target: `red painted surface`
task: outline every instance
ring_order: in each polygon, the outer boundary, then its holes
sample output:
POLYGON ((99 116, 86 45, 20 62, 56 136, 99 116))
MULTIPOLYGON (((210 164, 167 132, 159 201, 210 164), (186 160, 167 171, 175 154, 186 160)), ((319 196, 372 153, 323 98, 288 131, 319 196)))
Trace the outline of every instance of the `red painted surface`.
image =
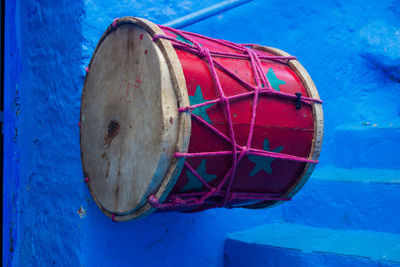
MULTIPOLYGON (((269 147, 271 151, 279 147, 283 146, 281 153, 308 158, 311 149, 314 131, 313 113, 310 105, 304 105, 297 111, 294 101, 283 99, 278 96, 271 96, 261 95, 258 104, 253 138, 251 147, 262 150, 265 138, 269 139, 269 147)), ((256 164, 250 160, 248 155, 238 165, 232 188, 232 192, 265 193, 275 193, 284 194, 299 178, 305 166, 305 163, 276 159, 271 162, 272 173, 269 174, 263 170, 252 176, 250 174, 256 164)), ((189 96, 194 96, 199 85, 204 99, 209 100, 217 99, 219 95, 214 83, 207 63, 198 56, 181 50, 176 49, 185 77, 189 96)), ((203 152, 232 150, 231 144, 219 137, 197 121, 192 118, 192 129, 189 148, 189 152, 203 152)), ((249 130, 252 108, 253 96, 231 102, 231 114, 236 142, 242 146, 246 145, 249 130)), ((293 94, 300 91, 303 97, 308 95, 298 76, 286 64, 265 60, 261 61, 266 74, 272 68, 277 78, 286 82, 279 86, 281 92, 293 94)), ((185 159, 194 169, 198 168, 202 161, 206 160, 206 173, 218 176, 208 184, 215 186, 220 182, 232 163, 232 155, 227 156, 190 158, 185 159)), ((249 83, 255 85, 253 73, 249 60, 220 57, 213 57, 220 63, 249 83)), ((220 104, 214 104, 206 110, 213 126, 229 137, 227 122, 224 112, 220 104)), ((217 73, 226 96, 230 96, 248 92, 246 88, 217 68, 217 73)), ((198 37, 189 36, 203 46, 215 51, 235 53, 239 52, 215 42, 198 37)), ((188 169, 185 165, 170 195, 179 193, 189 183, 188 169)), ((195 208, 195 210, 213 207, 215 203, 211 198, 204 206, 195 208)), ((206 187, 188 191, 189 192, 208 191, 206 187)), ((236 201, 229 204, 245 204, 249 201, 236 201)), ((166 35, 176 38, 175 34, 165 31, 166 35)), ((256 51, 262 55, 272 55, 265 52, 256 51)), ((218 196, 214 200, 221 200, 218 196)))

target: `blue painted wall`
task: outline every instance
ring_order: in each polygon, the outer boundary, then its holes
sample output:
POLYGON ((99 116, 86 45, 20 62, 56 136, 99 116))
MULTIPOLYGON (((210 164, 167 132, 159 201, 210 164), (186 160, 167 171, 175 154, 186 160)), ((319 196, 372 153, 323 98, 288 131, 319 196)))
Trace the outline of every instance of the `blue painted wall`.
POLYGON ((17 39, 17 32, 19 25, 16 15, 16 5, 14 3, 6 5, 4 11, 7 23, 5 25, 5 35, 4 48, 5 52, 4 57, 4 116, 3 135, 4 135, 3 178, 3 238, 2 242, 3 248, 2 254, 3 262, 9 264, 11 263, 13 253, 15 249, 15 242, 17 235, 16 226, 16 211, 18 208, 17 203, 19 179, 18 169, 17 165, 20 158, 17 148, 17 142, 19 135, 17 129, 20 101, 20 93, 19 86, 21 68, 19 50, 17 39))
MULTIPOLYGON (((10 73, 6 81, 6 150, 5 191, 7 199, 5 233, 12 238, 5 238, 6 249, 4 260, 16 266, 38 265, 93 266, 131 265, 136 266, 221 266, 223 262, 223 243, 227 233, 245 230, 264 223, 282 220, 291 216, 280 207, 267 210, 217 209, 194 214, 156 214, 139 221, 123 223, 113 223, 100 212, 94 203, 83 181, 80 159, 78 126, 80 98, 86 66, 100 36, 116 16, 138 16, 147 18, 157 23, 163 23, 217 2, 213 1, 113 1, 109 0, 63 1, 25 1, 7 2, 8 41, 6 55, 6 73, 10 73)), ((297 56, 313 78, 324 102, 325 122, 325 136, 320 165, 347 168, 369 167, 374 168, 399 169, 400 165, 400 90, 400 1, 353 1, 290 1, 277 0, 271 1, 256 0, 242 6, 188 27, 187 30, 237 42, 262 44, 279 48, 297 56)), ((290 204, 295 205, 296 197, 290 204)))

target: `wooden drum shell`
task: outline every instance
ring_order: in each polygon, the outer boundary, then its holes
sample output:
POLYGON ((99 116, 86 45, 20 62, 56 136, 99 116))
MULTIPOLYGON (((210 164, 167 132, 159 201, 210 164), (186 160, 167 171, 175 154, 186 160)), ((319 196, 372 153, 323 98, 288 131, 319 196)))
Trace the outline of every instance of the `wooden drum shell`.
MULTIPOLYGON (((153 41, 155 48, 150 48, 150 40, 143 46, 143 39, 151 40, 155 35, 165 35, 187 43, 192 43, 184 38, 143 19, 127 17, 117 20, 109 27, 100 40, 89 65, 89 71, 86 78, 82 97, 81 118, 81 139, 82 163, 91 193, 101 210, 107 215, 117 221, 139 218, 157 210, 147 200, 151 194, 161 203, 169 203, 182 194, 207 191, 209 189, 201 184, 189 169, 185 162, 207 181, 210 188, 217 188, 232 163, 232 155, 193 157, 174 157, 175 153, 190 153, 224 151, 232 151, 231 144, 191 117, 191 112, 169 112, 166 107, 172 107, 175 98, 177 109, 220 98, 207 60, 199 56, 173 47, 170 40, 159 38, 153 41), (127 74, 126 81, 138 76, 140 80, 152 80, 155 74, 171 79, 168 88, 150 83, 147 90, 160 90, 162 117, 161 136, 168 136, 162 149, 155 147, 161 158, 167 158, 162 164, 158 161, 149 161, 149 166, 155 166, 154 177, 127 177, 108 183, 112 178, 104 178, 106 171, 98 171, 90 157, 98 158, 101 166, 101 154, 117 158, 105 144, 98 145, 97 153, 90 152, 93 145, 88 146, 92 131, 107 132, 108 119, 104 120, 103 129, 92 129, 88 121, 82 119, 82 115, 88 114, 91 99, 108 88, 90 88, 93 67, 97 52, 105 39, 125 27, 133 27, 141 29, 133 32, 126 42, 136 47, 135 53, 144 53, 139 58, 154 57, 153 51, 158 55, 160 69, 147 75, 135 67, 127 74), (114 196, 110 197, 112 190, 101 191, 105 184, 125 188, 124 185, 136 186, 141 183, 146 189, 138 196, 125 193, 126 199, 114 196)), ((322 104, 315 102, 297 109, 293 100, 272 95, 260 95, 257 104, 255 124, 251 148, 291 155, 316 161, 321 150, 323 130, 322 104)), ((296 194, 311 175, 315 163, 301 162, 247 155, 238 163, 231 189, 233 193, 245 193, 269 194, 279 197, 268 199, 247 199, 231 198, 223 204, 233 207, 261 208, 278 204, 296 194)), ((292 95, 299 92, 304 96, 315 99, 320 99, 318 93, 309 75, 297 60, 290 60, 286 63, 272 60, 261 60, 263 69, 275 90, 292 95)), ((252 112, 253 96, 230 101, 230 105, 232 122, 236 141, 239 146, 245 146, 248 137, 252 112)), ((226 116, 222 103, 215 103, 191 111, 227 136, 230 136, 226 116)), ((249 60, 238 58, 220 56, 213 59, 251 85, 255 84, 253 71, 249 60)), ((226 97, 234 96, 249 91, 242 84, 217 68, 217 74, 226 97)), ((216 194, 199 205, 174 206, 158 209, 162 211, 196 211, 219 206, 225 195, 216 194)), ((187 33, 191 38, 210 50, 225 53, 240 53, 215 41, 187 33)), ((249 47, 260 56, 290 56, 286 53, 274 48, 253 45, 249 47)), ((152 109, 148 108, 145 112, 151 121, 152 109)), ((123 157, 129 153, 122 149, 118 148, 123 157)), ((134 116, 145 116, 141 111, 137 111, 134 116)), ((121 76, 115 83, 118 89, 119 80, 126 79, 121 76)), ((97 65, 107 64, 99 59, 97 65)), ((132 134, 139 134, 127 132, 127 138, 132 134)), ((225 184, 220 192, 227 189, 225 184)), ((128 106, 121 109, 122 114, 128 106)), ((116 135, 115 140, 122 137, 116 135)), ((122 126, 125 121, 119 121, 122 126)), ((133 54, 132 59, 138 56, 133 54)))

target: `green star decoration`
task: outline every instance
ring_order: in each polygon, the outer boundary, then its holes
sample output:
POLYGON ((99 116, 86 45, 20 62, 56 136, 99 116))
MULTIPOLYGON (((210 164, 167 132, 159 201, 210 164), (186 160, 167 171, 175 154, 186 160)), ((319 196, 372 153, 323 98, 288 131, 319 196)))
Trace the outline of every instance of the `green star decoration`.
MULTIPOLYGON (((255 165, 250 174, 250 176, 254 176, 255 175, 260 171, 264 170, 267 174, 271 174, 272 172, 271 164, 274 160, 274 158, 266 157, 255 155, 249 155, 249 160, 256 164, 255 165)), ((269 141, 266 137, 263 143, 263 150, 266 151, 271 151, 269 146, 269 141)), ((283 146, 278 146, 280 147, 275 148, 272 152, 280 153, 283 149, 283 146)))
MULTIPOLYGON (((194 45, 192 42, 186 39, 179 35, 178 36, 177 34, 176 39, 180 41, 185 42, 191 45, 194 45)), ((199 43, 200 46, 204 46, 203 45, 199 43)))
POLYGON ((191 45, 193 45, 193 43, 179 35, 177 35, 176 39, 180 41, 185 42, 191 45))
POLYGON ((286 82, 282 80, 278 79, 274 72, 272 68, 271 67, 266 75, 266 76, 272 87, 274 89, 278 91, 280 91, 280 90, 279 86, 285 84, 286 84, 286 82))
MULTIPOLYGON (((212 124, 212 122, 208 115, 206 111, 210 106, 215 104, 211 104, 209 105, 203 106, 193 109, 192 113, 200 117, 207 122, 207 123, 212 124)), ((191 105, 194 105, 206 102, 208 100, 205 100, 202 94, 201 88, 198 84, 196 88, 195 95, 193 96, 189 96, 189 100, 191 105)))
MULTIPOLYGON (((180 191, 180 192, 184 192, 196 190, 200 189, 203 187, 203 183, 189 170, 187 170, 186 173, 189 180, 189 181, 180 191)), ((207 183, 217 178, 217 175, 209 174, 206 171, 206 159, 202 160, 196 171, 207 183)))

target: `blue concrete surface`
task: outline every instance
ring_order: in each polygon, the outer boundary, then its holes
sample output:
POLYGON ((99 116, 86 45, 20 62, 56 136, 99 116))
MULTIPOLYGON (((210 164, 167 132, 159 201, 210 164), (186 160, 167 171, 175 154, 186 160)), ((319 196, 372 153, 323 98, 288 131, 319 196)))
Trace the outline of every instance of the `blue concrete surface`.
POLYGON ((165 26, 170 27, 177 29, 181 29, 201 21, 229 10, 252 1, 253 0, 224 0, 208 7, 200 9, 189 14, 167 22, 162 24, 165 26))
POLYGON ((350 170, 328 166, 329 167, 317 168, 308 182, 298 194, 289 202, 282 206, 285 222, 322 227, 327 227, 347 229, 360 229, 396 233, 400 233, 400 217, 397 211, 400 211, 400 170, 384 169, 369 169, 363 168, 350 170))
POLYGON ((348 169, 346 168, 339 168, 332 165, 322 167, 317 167, 313 173, 313 180, 316 179, 322 181, 354 182, 357 183, 380 184, 392 184, 395 186, 400 184, 400 169, 387 169, 365 168, 348 169))
POLYGON ((297 266, 400 266, 400 234, 394 234, 384 233, 369 231, 354 231, 336 230, 325 228, 317 228, 292 224, 269 224, 257 227, 252 230, 229 234, 225 246, 225 266, 297 266))
POLYGON ((82 31, 84 38, 84 42, 82 45, 82 54, 83 58, 82 71, 87 66, 93 53, 95 47, 99 39, 105 30, 115 18, 127 16, 133 16, 145 18, 157 24, 162 24, 209 6, 210 6, 220 1, 213 0, 189 0, 185 1, 171 0, 157 1, 159 0, 133 1, 121 1, 117 2, 112 0, 107 0, 103 1, 99 0, 84 0, 84 7, 85 15, 82 19, 82 31))
POLYGON ((21 68, 19 50, 17 40, 17 31, 19 27, 19 21, 17 20, 16 7, 15 3, 10 3, 5 6, 5 21, 7 21, 4 26, 5 30, 4 51, 4 114, 3 135, 4 139, 3 170, 3 183, 2 187, 3 193, 3 229, 2 252, 3 266, 10 266, 15 248, 17 236, 16 225, 16 211, 18 208, 17 202, 19 182, 18 163, 21 156, 17 149, 17 145, 19 137, 18 128, 17 129, 20 103, 20 92, 19 87, 21 68))
POLYGON ((17 147, 21 156, 18 162, 19 180, 16 216, 17 220, 16 230, 18 233, 13 261, 16 266, 43 265, 59 264, 66 266, 80 266, 80 238, 82 233, 79 228, 81 221, 76 211, 84 200, 85 192, 82 187, 81 168, 79 160, 79 133, 77 129, 77 119, 79 115, 80 97, 83 77, 80 71, 82 36, 80 20, 84 13, 82 1, 18 1, 16 11, 19 27, 16 32, 21 62, 21 73, 18 87, 20 91, 19 121, 17 147))
POLYGON ((333 137, 335 144, 341 144, 341 150, 338 154, 333 163, 339 166, 350 169, 359 167, 370 168, 387 168, 398 169, 400 165, 400 121, 398 120, 385 125, 376 124, 372 124, 369 122, 364 122, 364 125, 342 125, 336 128, 333 137))
MULTIPOLYGON (((3 209, 6 215, 4 244, 10 249, 3 251, 3 265, 28 266, 60 265, 65 266, 156 266, 223 266, 223 240, 228 233, 249 229, 257 225, 296 218, 303 219, 304 214, 301 210, 322 199, 332 199, 331 208, 338 199, 347 199, 346 205, 340 202, 333 215, 340 224, 320 220, 321 225, 332 227, 364 228, 399 233, 395 220, 379 224, 377 219, 372 219, 371 228, 363 218, 384 216, 382 205, 373 204, 370 212, 363 206, 361 215, 347 224, 341 214, 355 212, 362 198, 374 198, 374 192, 365 197, 362 192, 374 191, 370 184, 360 183, 360 187, 353 184, 319 179, 314 185, 320 192, 308 191, 308 184, 293 201, 269 210, 217 209, 194 214, 169 213, 152 215, 142 220, 125 223, 113 223, 102 214, 94 203, 83 181, 80 159, 78 126, 80 99, 86 66, 100 36, 116 16, 140 16, 158 23, 163 23, 216 3, 212 0, 118 1, 105 0, 57 1, 21 0, 6 2, 9 39, 7 44, 6 84, 5 180, 4 188, 7 204, 3 209)), ((249 3, 192 25, 187 30, 237 42, 262 44, 279 48, 297 56, 314 80, 324 102, 325 134, 320 166, 352 169, 365 168, 398 170, 398 132, 400 112, 399 52, 400 4, 399 0, 371 1, 311 1, 255 0, 249 3)), ((380 192, 391 195, 386 199, 397 200, 398 188, 385 191, 386 183, 377 183, 380 192)), ((324 215, 322 203, 314 212, 324 215)), ((328 177, 335 177, 334 169, 326 172, 328 177)))

